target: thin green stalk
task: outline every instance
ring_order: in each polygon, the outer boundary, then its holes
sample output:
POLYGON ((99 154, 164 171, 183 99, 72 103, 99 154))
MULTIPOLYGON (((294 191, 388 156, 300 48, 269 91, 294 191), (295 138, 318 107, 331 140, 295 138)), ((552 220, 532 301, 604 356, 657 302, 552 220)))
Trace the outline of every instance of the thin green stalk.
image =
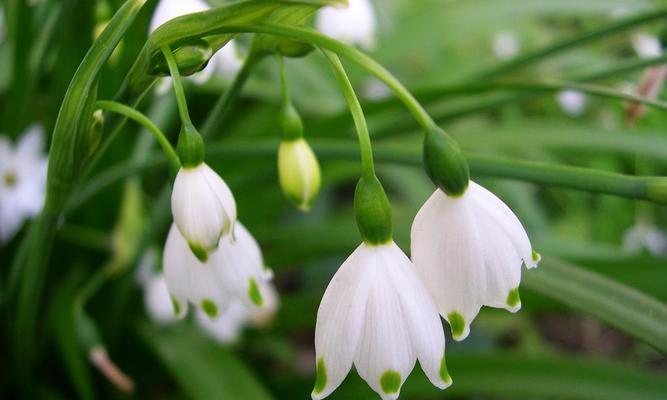
POLYGON ((265 55, 264 53, 253 53, 251 52, 244 61, 242 67, 238 72, 229 88, 221 95, 207 117, 202 126, 201 134, 203 138, 211 138, 218 128, 224 125, 226 119, 232 107, 231 106, 238 98, 244 85, 247 81, 253 68, 262 60, 265 55))
POLYGON ((339 58, 333 53, 325 50, 323 52, 327 58, 338 80, 351 113, 355 124, 358 136, 361 156, 362 171, 365 176, 370 177, 374 176, 375 172, 373 158, 373 153, 370 136, 363 111, 352 85, 339 58))
POLYGON ((646 23, 664 18, 667 14, 667 8, 663 8, 656 11, 641 15, 632 17, 625 19, 573 38, 569 38, 551 45, 523 55, 495 67, 488 71, 475 75, 471 80, 487 79, 495 77, 531 64, 537 61, 541 61, 548 57, 562 52, 591 42, 596 40, 605 38, 612 34, 624 31, 646 23))
MULTIPOLYGON (((667 203, 667 178, 644 176, 632 176, 577 167, 555 165, 546 163, 523 161, 466 153, 474 177, 491 177, 530 182, 540 185, 598 193, 649 201, 663 204, 667 203)), ((165 161, 160 155, 154 155, 144 160, 123 162, 96 176, 80 193, 83 198, 75 203, 80 204, 106 187, 131 175, 163 166, 165 161)), ((227 141, 209 144, 206 149, 209 160, 252 157, 275 157, 275 150, 279 144, 274 140, 254 140, 252 141, 227 141)), ((422 165, 421 147, 382 143, 376 143, 374 147, 374 156, 377 162, 415 166, 422 165)), ((359 156, 359 145, 343 140, 312 140, 311 144, 321 159, 344 160, 357 160, 359 156)))
POLYGON ((136 110, 123 104, 112 101, 98 101, 94 104, 96 108, 111 112, 117 113, 133 120, 143 126, 153 135, 160 145, 165 154, 169 160, 172 171, 178 171, 181 166, 178 156, 171 144, 164 134, 147 116, 136 110))
POLYGON ((276 54, 276 60, 279 68, 280 82, 281 83, 280 87, 282 103, 281 104, 285 107, 291 103, 290 100, 288 84, 287 73, 285 63, 281 54, 276 54))
POLYGON ((167 62, 172 80, 172 84, 176 98, 182 123, 184 125, 192 125, 188 109, 187 102, 183 87, 182 81, 176 60, 169 46, 163 46, 161 50, 167 62))

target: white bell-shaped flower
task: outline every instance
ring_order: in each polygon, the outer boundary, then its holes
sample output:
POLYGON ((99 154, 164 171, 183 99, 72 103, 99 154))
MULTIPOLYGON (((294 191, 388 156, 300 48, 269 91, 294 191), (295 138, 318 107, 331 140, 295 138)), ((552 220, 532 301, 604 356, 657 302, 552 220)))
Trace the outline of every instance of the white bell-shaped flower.
POLYGON ((667 234, 651 223, 643 220, 639 220, 636 225, 632 226, 625 231, 623 238, 623 248, 632 252, 638 252, 645 248, 651 255, 658 257, 663 256, 667 254, 667 234))
POLYGON ((439 312, 449 323, 455 340, 462 340, 469 334, 470 324, 483 305, 507 309, 512 312, 518 311, 521 305, 518 289, 521 277, 521 267, 523 263, 529 268, 536 267, 540 256, 533 251, 526 232, 517 217, 499 198, 478 184, 470 181, 468 189, 461 197, 449 197, 439 189, 428 199, 415 218, 411 233, 411 247, 412 259, 421 279, 436 302, 439 312))
POLYGON ((315 337, 317 376, 315 387, 311 395, 313 399, 321 399, 327 396, 339 386, 354 364, 361 377, 384 399, 397 399, 403 383, 413 368, 417 359, 428 378, 436 386, 443 389, 452 383, 446 368, 444 333, 437 309, 419 279, 410 260, 394 242, 381 245, 361 244, 341 266, 327 287, 318 311, 315 337))
POLYGON ((221 237, 230 231, 236 220, 236 205, 232 192, 220 176, 204 162, 193 168, 183 167, 178 173, 174 183, 171 200, 171 207, 174 220, 176 225, 194 253, 201 260, 206 262, 209 253, 217 248, 221 237))
POLYGON ((317 29, 324 34, 349 44, 356 45, 366 49, 371 49, 375 44, 375 39, 377 27, 376 15, 370 0, 348 0, 348 6, 323 7, 317 14, 316 25, 317 29))
POLYGON ((211 319, 204 313, 200 311, 197 312, 196 320, 198 324, 204 331, 221 344, 230 344, 238 341, 245 327, 249 325, 260 327, 264 326, 273 316, 277 309, 278 305, 278 293, 270 282, 259 282, 259 287, 264 303, 263 307, 249 307, 240 300, 233 301, 222 315, 215 319, 211 319))
POLYGON ((221 238, 217 249, 211 253, 207 261, 202 262, 196 258, 190 250, 187 243, 176 226, 172 224, 165 246, 163 264, 168 288, 172 298, 175 314, 180 317, 185 313, 188 302, 198 307, 212 319, 221 315, 231 303, 238 300, 248 307, 264 307, 266 303, 260 289, 261 282, 268 279, 259 247, 256 241, 242 224, 236 223, 233 234, 221 238))
POLYGON ((45 196, 47 165, 47 158, 43 152, 43 128, 38 125, 31 125, 20 138, 15 147, 5 136, 0 135, 0 244, 9 241, 21 227, 25 219, 33 217, 39 213, 43 206, 45 196))

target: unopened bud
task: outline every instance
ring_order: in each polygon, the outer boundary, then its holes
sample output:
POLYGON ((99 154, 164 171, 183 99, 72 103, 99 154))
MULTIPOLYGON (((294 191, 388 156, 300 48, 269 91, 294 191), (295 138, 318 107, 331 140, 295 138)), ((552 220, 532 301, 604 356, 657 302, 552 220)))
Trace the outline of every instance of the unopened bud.
POLYGON ((446 133, 441 129, 436 127, 427 133, 425 138, 423 152, 424 164, 426 171, 433 182, 441 189, 450 196, 456 197, 462 195, 467 188, 470 177, 468 164, 457 143, 446 133))
POLYGON ((364 242, 370 245, 379 245, 384 244, 391 240, 393 231, 392 212, 388 199, 380 181, 375 176, 369 177, 364 176, 359 181, 355 190, 354 205, 356 216, 357 225, 364 242))
POLYGON ((277 45, 277 51, 283 56, 293 58, 297 58, 304 57, 310 53, 314 48, 313 46, 307 43, 302 42, 290 39, 281 39, 277 45))
MULTIPOLYGON (((188 76, 200 71, 205 68, 213 54, 213 51, 209 43, 204 40, 199 39, 183 45, 174 50, 173 53, 180 74, 184 76, 188 76)), ((166 76, 170 75, 168 64, 163 56, 153 70, 153 75, 159 75, 166 76)))
POLYGON ((179 135, 177 146, 177 152, 183 167, 187 167, 189 168, 199 166, 204 160, 205 152, 205 148, 203 140, 200 134, 192 124, 188 122, 184 122, 179 135))
POLYGON ((304 211, 309 210, 320 189, 321 179, 320 168, 316 156, 309 145, 303 138, 293 140, 284 140, 280 145, 278 155, 278 167, 280 184, 283 191, 287 198, 291 201, 300 209, 304 211))

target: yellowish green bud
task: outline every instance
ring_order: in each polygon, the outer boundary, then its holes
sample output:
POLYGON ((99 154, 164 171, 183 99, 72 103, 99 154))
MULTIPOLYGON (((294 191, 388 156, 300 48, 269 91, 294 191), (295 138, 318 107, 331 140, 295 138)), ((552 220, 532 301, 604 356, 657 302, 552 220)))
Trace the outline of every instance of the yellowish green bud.
POLYGON ((303 138, 293 140, 285 140, 281 142, 278 154, 278 168, 281 187, 286 197, 300 209, 304 211, 308 211, 320 190, 321 180, 320 168, 316 156, 309 145, 303 138))

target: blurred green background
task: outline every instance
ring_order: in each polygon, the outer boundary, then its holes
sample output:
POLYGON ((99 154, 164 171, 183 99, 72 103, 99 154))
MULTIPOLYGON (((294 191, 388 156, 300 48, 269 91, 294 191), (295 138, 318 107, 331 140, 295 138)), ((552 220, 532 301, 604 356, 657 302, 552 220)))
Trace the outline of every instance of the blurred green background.
MULTIPOLYGON (((166 328, 152 323, 144 310, 142 289, 136 282, 137 255, 163 244, 169 219, 157 218, 160 191, 169 178, 162 156, 146 132, 130 123, 113 143, 85 187, 90 190, 62 221, 57 237, 39 319, 40 336, 34 345, 39 359, 33 387, 41 398, 236 399, 307 399, 314 382, 314 326, 318 303, 334 271, 360 241, 352 209, 352 195, 360 170, 354 149, 345 158, 332 149, 333 143, 355 149, 355 132, 341 93, 321 53, 314 52, 305 58, 287 60, 290 91, 305 122, 306 134, 322 163, 323 189, 309 214, 302 214, 284 199, 277 181, 276 154, 278 142, 279 79, 275 61, 269 58, 254 70, 238 102, 209 145, 208 161, 232 188, 238 204, 239 218, 260 241, 267 264, 273 268, 282 305, 268 328, 248 329, 236 345, 219 345, 187 320, 166 328), (114 361, 137 384, 133 394, 121 394, 92 367, 78 341, 71 308, 78 291, 91 276, 113 260, 122 264, 91 300, 88 308, 114 361), (129 220, 120 218, 122 208, 128 204, 125 176, 139 177, 141 190, 140 208, 129 220)), ((650 108, 632 127, 626 124, 623 100, 588 95, 581 115, 569 116, 560 106, 554 90, 488 90, 495 78, 524 82, 568 82, 583 79, 619 91, 640 81, 644 68, 621 69, 639 60, 632 42, 638 33, 660 36, 667 26, 665 3, 655 0, 374 0, 379 22, 378 44, 369 54, 391 71, 422 100, 435 119, 469 152, 637 175, 665 175, 667 154, 667 111, 650 108), (596 39, 503 71, 496 68, 512 62, 497 59, 492 44, 499 32, 510 32, 520 43, 518 58, 637 16, 663 11, 663 16, 627 29, 602 34, 596 39)), ((629 291, 657 299, 662 310, 667 299, 667 254, 624 246, 624 234, 639 222, 666 231, 667 208, 646 202, 481 176, 473 177, 491 189, 516 212, 545 261, 537 271, 524 272, 523 309, 518 315, 485 307, 478 316, 467 341, 447 344, 448 367, 455 383, 443 393, 431 386, 417 367, 402 390, 402 399, 667 399, 667 357, 640 339, 604 305, 621 314, 634 312, 624 295, 629 291)), ((0 44, 0 131, 15 139, 32 122, 40 122, 50 133, 71 77, 93 40, 96 25, 107 18, 98 2, 117 10, 122 1, 82 0, 43 1, 21 20, 21 48, 28 53, 25 67, 12 75, 9 63, 14 62, 10 39, 0 44)), ((418 162, 391 162, 393 149, 399 149, 418 161, 422 135, 404 108, 384 96, 384 88, 351 63, 345 63, 364 104, 379 160, 378 171, 393 205, 397 244, 409 252, 409 229, 415 213, 434 189, 418 162)), ((111 99, 144 43, 155 2, 148 3, 102 74, 98 98, 111 99)), ((173 139, 178 132, 178 117, 172 95, 147 97, 140 107, 173 139)), ((201 124, 227 83, 217 79, 204 85, 186 87, 195 124, 201 124)), ((0 397, 17 399, 16 378, 10 359, 11 338, 4 328, 0 353, 0 397)), ((378 397, 352 372, 331 399, 372 399, 378 397)), ((0 267, 4 282, 25 230, 0 248, 0 267)), ((3 9, 10 10, 18 0, 3 0, 3 9)))

